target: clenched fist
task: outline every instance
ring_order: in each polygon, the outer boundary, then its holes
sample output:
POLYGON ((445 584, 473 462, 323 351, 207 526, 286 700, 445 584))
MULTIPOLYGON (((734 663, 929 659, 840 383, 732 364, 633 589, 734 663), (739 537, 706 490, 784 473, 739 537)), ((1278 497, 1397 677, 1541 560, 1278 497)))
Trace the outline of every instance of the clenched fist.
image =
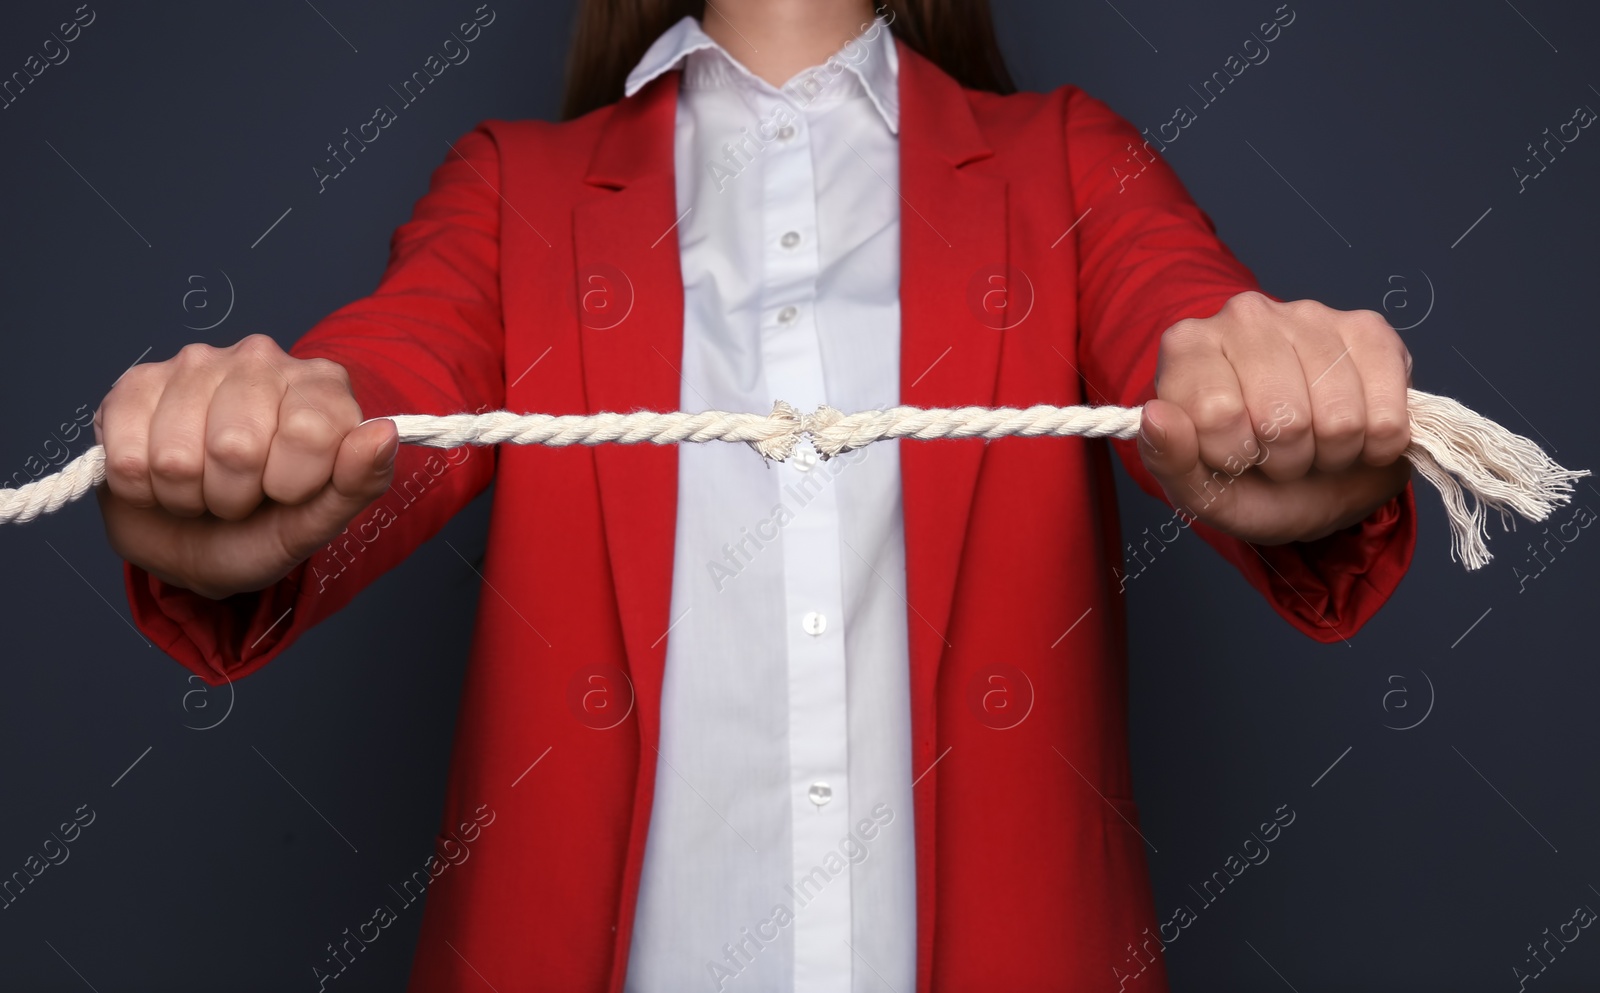
POLYGON ((98 492, 108 537, 117 554, 166 581, 215 599, 272 584, 340 533, 355 516, 389 487, 398 441, 393 421, 364 423, 344 368, 328 359, 293 359, 269 337, 255 334, 226 349, 190 344, 168 361, 135 366, 121 378, 101 404, 94 421, 97 438, 105 447, 107 482, 98 492))
POLYGON ((1258 292, 1236 295, 1212 318, 1182 321, 1163 333, 1154 399, 1144 406, 1138 450, 1174 506, 1236 537, 1263 545, 1315 539, 1360 521, 1405 487, 1410 463, 1401 457, 1410 440, 1406 390, 1410 386, 1411 358, 1397 334, 1380 315, 1367 311, 1341 312, 1312 301, 1280 303, 1258 292))

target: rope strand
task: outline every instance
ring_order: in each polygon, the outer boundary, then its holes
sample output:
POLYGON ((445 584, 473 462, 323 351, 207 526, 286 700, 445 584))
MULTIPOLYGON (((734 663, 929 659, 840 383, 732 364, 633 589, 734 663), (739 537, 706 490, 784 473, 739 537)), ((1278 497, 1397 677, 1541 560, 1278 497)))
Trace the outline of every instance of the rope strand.
MULTIPOLYGON (((1034 405, 1027 408, 923 408, 904 406, 846 414, 824 405, 807 414, 780 400, 769 415, 715 411, 604 413, 589 415, 519 414, 503 411, 479 414, 393 415, 401 442, 439 448, 500 444, 537 445, 745 442, 768 460, 787 461, 805 438, 825 460, 880 440, 1062 436, 1129 439, 1137 435, 1142 408, 1034 405)), ((1513 512, 1537 523, 1571 499, 1575 480, 1590 475, 1587 470, 1567 470, 1550 458, 1537 444, 1447 398, 1410 389, 1407 400, 1413 439, 1405 454, 1420 475, 1440 490, 1452 531, 1451 556, 1472 571, 1492 560, 1487 548, 1486 511, 1494 509, 1508 526, 1513 512)), ((27 522, 65 507, 105 481, 105 452, 98 444, 54 474, 14 489, 0 490, 0 524, 27 522)))

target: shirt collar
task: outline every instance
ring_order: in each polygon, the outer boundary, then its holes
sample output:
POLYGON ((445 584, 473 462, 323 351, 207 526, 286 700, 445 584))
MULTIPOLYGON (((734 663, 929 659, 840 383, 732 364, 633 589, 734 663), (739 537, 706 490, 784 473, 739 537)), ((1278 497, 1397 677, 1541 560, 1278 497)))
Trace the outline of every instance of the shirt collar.
MULTIPOLYGON (((755 76, 705 32, 696 18, 687 15, 658 37, 626 79, 625 95, 631 97, 659 75, 682 66, 698 51, 717 55, 743 80, 771 92, 779 92, 801 107, 828 92, 834 80, 840 78, 841 65, 863 89, 893 133, 898 133, 898 54, 888 26, 880 17, 821 65, 802 70, 778 89, 755 76)), ((698 63, 711 64, 709 60, 699 59, 698 63)))

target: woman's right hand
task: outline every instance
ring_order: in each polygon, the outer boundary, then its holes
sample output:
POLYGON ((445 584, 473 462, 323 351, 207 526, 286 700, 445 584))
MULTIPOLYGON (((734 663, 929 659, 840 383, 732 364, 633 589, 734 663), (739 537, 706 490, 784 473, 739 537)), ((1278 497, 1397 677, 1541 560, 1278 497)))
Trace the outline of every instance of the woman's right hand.
POLYGON ((214 599, 269 586, 328 543, 390 485, 398 440, 392 420, 364 423, 344 368, 331 360, 292 358, 265 335, 253 335, 226 349, 192 343, 168 361, 134 366, 113 387, 95 415, 96 439, 105 446, 107 483, 98 492, 108 538, 117 554, 163 580, 214 599))

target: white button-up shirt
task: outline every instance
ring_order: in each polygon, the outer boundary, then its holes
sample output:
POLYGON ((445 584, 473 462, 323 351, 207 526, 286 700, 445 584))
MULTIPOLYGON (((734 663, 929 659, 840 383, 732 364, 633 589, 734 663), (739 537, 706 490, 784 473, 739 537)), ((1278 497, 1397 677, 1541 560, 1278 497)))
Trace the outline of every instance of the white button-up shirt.
MULTIPOLYGON (((852 993, 915 989, 915 888, 905 555, 898 450, 886 444, 823 462, 807 446, 798 460, 770 466, 746 446, 680 446, 675 555, 656 784, 626 986, 630 993, 672 993, 694 989, 852 993)), ((766 412, 780 398, 806 411, 823 402, 847 412, 899 403, 899 248, 897 58, 889 30, 879 20, 825 63, 776 88, 757 78, 686 17, 658 39, 626 82, 628 95, 670 68, 683 69, 675 131, 676 199, 685 306, 680 409, 766 412)))

